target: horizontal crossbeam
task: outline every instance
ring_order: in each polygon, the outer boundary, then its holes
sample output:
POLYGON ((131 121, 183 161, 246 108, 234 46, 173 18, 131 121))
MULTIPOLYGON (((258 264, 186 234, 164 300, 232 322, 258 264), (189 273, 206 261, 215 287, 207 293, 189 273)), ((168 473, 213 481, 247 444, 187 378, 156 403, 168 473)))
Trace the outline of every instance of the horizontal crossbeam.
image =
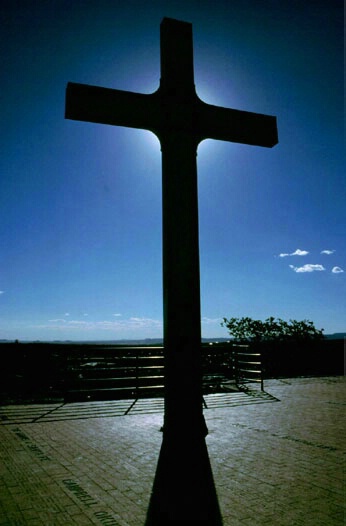
POLYGON ((259 146, 268 147, 274 147, 278 142, 278 138, 276 117, 272 116, 210 105, 200 101, 198 116, 198 127, 201 140, 207 138, 259 146))
POLYGON ((82 121, 150 130, 157 129, 159 125, 158 119, 159 117, 157 100, 150 94, 143 94, 101 87, 68 82, 66 92, 65 118, 82 121))
POLYGON ((201 101, 195 94, 191 95, 189 103, 165 94, 161 89, 152 94, 143 94, 76 83, 68 83, 66 93, 66 102, 65 117, 69 119, 150 130, 156 134, 160 140, 167 132, 176 131, 185 132, 195 137, 197 144, 206 138, 267 147, 273 147, 278 141, 276 117, 250 112, 214 106, 201 101))

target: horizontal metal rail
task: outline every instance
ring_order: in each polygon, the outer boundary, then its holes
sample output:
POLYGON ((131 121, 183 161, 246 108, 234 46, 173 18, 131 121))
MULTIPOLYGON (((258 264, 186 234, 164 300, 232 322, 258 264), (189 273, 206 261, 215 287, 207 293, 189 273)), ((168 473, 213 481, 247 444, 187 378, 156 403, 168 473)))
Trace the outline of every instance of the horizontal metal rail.
POLYGON ((239 347, 235 346, 234 349, 234 357, 235 367, 236 381, 240 384, 256 382, 256 383, 260 383, 262 392, 264 390, 264 385, 262 365, 261 357, 261 353, 253 351, 249 348, 245 350, 244 346, 239 347))

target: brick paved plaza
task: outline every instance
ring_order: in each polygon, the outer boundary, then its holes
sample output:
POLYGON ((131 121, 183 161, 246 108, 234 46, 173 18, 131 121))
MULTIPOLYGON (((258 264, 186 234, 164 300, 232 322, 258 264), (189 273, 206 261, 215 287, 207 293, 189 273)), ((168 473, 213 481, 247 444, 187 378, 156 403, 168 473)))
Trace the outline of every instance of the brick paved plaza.
MULTIPOLYGON (((0 453, 1 457, 0 498, 0 526, 43 526, 68 525, 144 526, 162 438, 160 430, 163 414, 162 400, 153 399, 138 402, 131 408, 132 401, 92 402, 81 404, 60 404, 0 407, 0 453)), ((266 397, 257 392, 211 395, 205 397, 206 404, 205 415, 209 430, 207 443, 224 526, 341 526, 345 524, 345 466, 344 462, 346 385, 344 377, 273 380, 265 382, 266 397)))

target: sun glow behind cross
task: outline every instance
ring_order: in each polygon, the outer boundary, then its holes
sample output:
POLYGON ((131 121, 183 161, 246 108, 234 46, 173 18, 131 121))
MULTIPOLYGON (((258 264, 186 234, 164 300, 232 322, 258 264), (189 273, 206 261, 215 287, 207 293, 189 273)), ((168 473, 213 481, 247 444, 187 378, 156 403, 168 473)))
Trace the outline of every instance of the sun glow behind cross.
POLYGON ((139 137, 142 141, 144 145, 148 148, 150 153, 154 155, 161 151, 161 146, 160 141, 156 134, 150 131, 144 130, 140 130, 142 133, 139 134, 139 137))

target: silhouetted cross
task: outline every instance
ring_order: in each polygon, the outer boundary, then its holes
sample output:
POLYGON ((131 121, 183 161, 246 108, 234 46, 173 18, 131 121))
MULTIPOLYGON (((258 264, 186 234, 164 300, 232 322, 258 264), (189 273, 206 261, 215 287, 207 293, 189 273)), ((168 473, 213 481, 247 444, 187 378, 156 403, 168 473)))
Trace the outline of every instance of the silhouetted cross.
POLYGON ((195 92, 193 62, 192 24, 165 18, 161 22, 161 77, 159 89, 152 94, 141 94, 73 83, 68 83, 66 97, 66 118, 85 121, 150 130, 156 134, 161 143, 163 192, 163 279, 164 321, 165 382, 166 386, 165 401, 164 436, 195 435, 205 435, 207 431, 203 417, 201 367, 201 329, 197 183, 196 153, 199 142, 207 138, 270 147, 278 143, 276 117, 208 105, 200 100, 195 92))

